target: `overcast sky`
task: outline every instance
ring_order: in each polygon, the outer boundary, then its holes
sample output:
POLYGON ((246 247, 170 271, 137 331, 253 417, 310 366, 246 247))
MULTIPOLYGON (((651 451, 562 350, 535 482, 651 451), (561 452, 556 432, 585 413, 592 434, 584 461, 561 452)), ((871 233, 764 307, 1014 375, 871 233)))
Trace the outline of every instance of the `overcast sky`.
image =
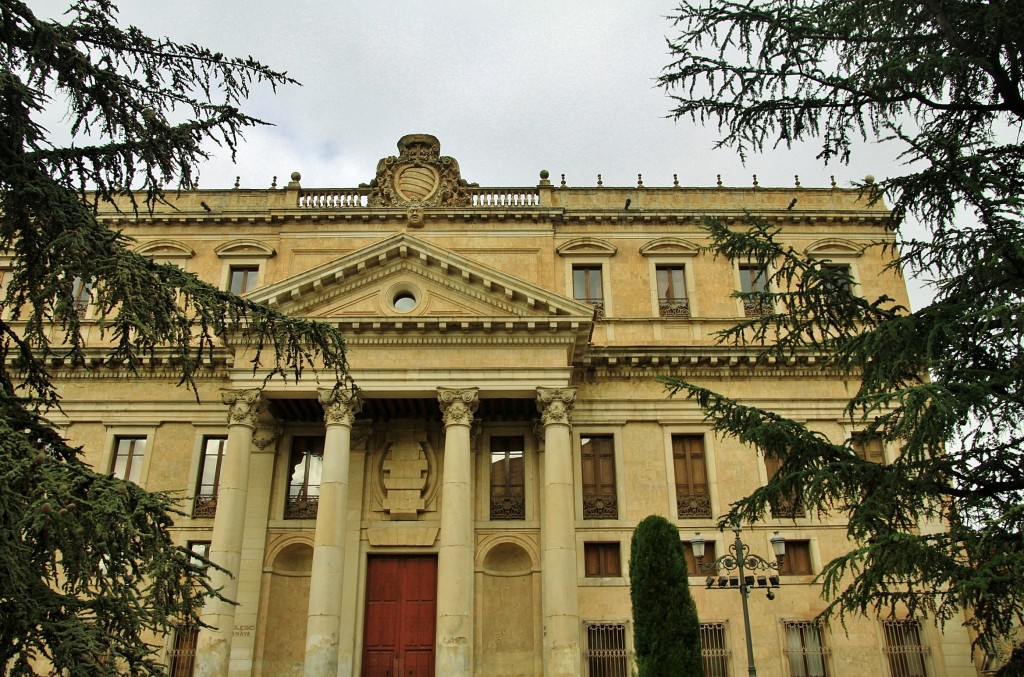
MULTIPOLYGON (((318 0, 172 0, 120 0, 120 19, 153 34, 201 44, 230 55, 250 55, 300 81, 303 86, 256 90, 248 110, 276 126, 249 132, 234 166, 224 156, 202 169, 203 188, 230 187, 238 174, 244 187, 261 187, 299 170, 307 187, 353 186, 373 178, 377 159, 396 153, 396 141, 406 133, 431 133, 441 140, 442 153, 458 159, 465 179, 489 186, 535 185, 539 170, 547 168, 555 180, 564 172, 569 185, 594 185, 600 172, 606 185, 634 185, 640 172, 647 186, 669 186, 675 172, 683 185, 713 185, 719 172, 727 185, 750 185, 755 173, 761 185, 792 185, 796 173, 805 186, 827 186, 832 173, 841 186, 868 173, 885 176, 889 161, 868 146, 849 166, 822 166, 813 147, 750 159, 745 168, 729 150, 712 150, 716 131, 667 118, 673 103, 654 81, 670 59, 665 45, 675 1, 653 0, 631 3, 594 0, 564 2, 474 0, 350 2, 318 0)), ((28 0, 42 15, 57 15, 67 0, 28 0)))
MULTIPOLYGON (((655 81, 670 59, 664 40, 673 30, 669 17, 678 3, 670 0, 645 0, 633 3, 604 0, 477 0, 346 2, 322 0, 120 0, 120 21, 135 25, 151 35, 198 43, 229 55, 253 57, 303 83, 278 90, 256 89, 246 111, 275 125, 249 131, 233 165, 225 150, 200 170, 202 188, 229 188, 240 175, 242 187, 268 187, 275 175, 282 184, 293 171, 300 171, 304 187, 348 187, 372 180, 378 159, 397 153, 397 139, 408 133, 430 133, 440 138, 442 154, 457 158, 464 179, 486 186, 535 186, 540 169, 548 169, 556 183, 564 172, 568 186, 595 186, 599 172, 606 186, 635 185, 639 173, 647 186, 671 186, 674 173, 685 186, 712 186, 720 173, 725 185, 750 186, 755 173, 761 186, 791 186, 797 174, 805 187, 828 187, 831 174, 842 187, 871 173, 880 178, 897 171, 891 153, 870 143, 857 148, 850 165, 822 165, 813 145, 749 158, 745 167, 731 150, 713 150, 717 130, 668 117, 673 103, 655 81)), ((27 0, 40 15, 57 16, 68 0, 27 0)))

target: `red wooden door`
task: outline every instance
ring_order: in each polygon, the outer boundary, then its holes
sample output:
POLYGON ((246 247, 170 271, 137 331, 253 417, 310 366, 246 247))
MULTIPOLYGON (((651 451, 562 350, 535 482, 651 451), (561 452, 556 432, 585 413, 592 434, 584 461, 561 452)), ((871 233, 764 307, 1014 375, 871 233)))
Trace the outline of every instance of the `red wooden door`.
POLYGON ((362 677, 434 677, 434 660, 437 564, 435 557, 371 557, 368 562, 363 666, 362 677))

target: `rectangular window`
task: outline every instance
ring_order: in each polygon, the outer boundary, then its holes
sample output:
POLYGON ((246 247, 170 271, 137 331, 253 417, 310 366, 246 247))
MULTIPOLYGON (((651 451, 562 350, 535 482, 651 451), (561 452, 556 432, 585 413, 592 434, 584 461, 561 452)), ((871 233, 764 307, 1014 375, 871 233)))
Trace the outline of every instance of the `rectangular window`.
MULTIPOLYGON (((776 497, 772 502, 772 516, 778 518, 793 518, 805 516, 805 510, 798 494, 795 493, 791 495, 776 497)), ((772 479, 781 467, 782 462, 777 456, 766 455, 764 458, 768 479, 772 479)))
POLYGON ((603 318, 605 314, 605 308, 603 295, 602 270, 601 265, 574 265, 572 269, 573 275, 573 292, 575 300, 593 305, 598 319, 603 318))
POLYGON ((138 484, 140 478, 145 451, 146 437, 116 437, 115 442, 115 454, 111 469, 112 476, 138 484))
POLYGON ((691 317, 685 280, 685 267, 681 265, 664 265, 656 267, 656 273, 659 303, 659 315, 663 317, 691 317))
POLYGON ((859 436, 854 436, 852 442, 853 450, 860 459, 882 464, 886 463, 883 444, 881 439, 876 437, 870 439, 859 436))
POLYGON ((587 677, 629 677, 629 670, 630 658, 626 642, 626 623, 585 622, 586 638, 585 661, 588 670, 587 677))
POLYGON ((703 661, 705 677, 730 677, 731 652, 727 644, 727 624, 723 622, 706 622, 700 624, 701 650, 703 661))
POLYGON ((606 436, 593 436, 581 438, 581 458, 583 505, 583 519, 618 519, 613 435, 606 436))
POLYGON ((809 575, 814 573, 811 561, 809 541, 803 540, 789 540, 787 539, 785 543, 785 553, 779 573, 783 575, 809 575))
POLYGON ((821 266, 821 270, 826 274, 826 278, 822 282, 822 291, 829 296, 835 296, 839 298, 846 298, 852 291, 852 278, 850 266, 845 264, 826 264, 821 266))
POLYGON ((292 449, 290 457, 290 466, 289 484, 284 515, 285 519, 315 519, 317 515, 318 502, 323 460, 324 438, 320 436, 294 436, 292 442, 292 449))
POLYGON ((490 441, 490 520, 525 520, 524 444, 524 436, 491 436, 490 441))
POLYGON ((256 287, 258 283, 259 266, 230 266, 230 279, 229 288, 232 294, 242 294, 256 287))
POLYGON ((92 281, 83 280, 81 277, 75 277, 73 281, 72 295, 75 310, 80 317, 85 315, 91 300, 91 292, 93 285, 92 281))
POLYGON ((755 296, 743 297, 744 315, 748 317, 757 317, 771 313, 771 306, 767 300, 756 295, 767 291, 766 283, 767 279, 767 271, 762 267, 745 265, 739 267, 741 287, 741 292, 755 296))
POLYGON ((188 541, 187 547, 191 552, 208 559, 210 554, 211 541, 195 540, 193 541, 188 541))
POLYGON ((193 508, 193 518, 207 518, 214 517, 216 512, 218 491, 222 464, 227 441, 227 437, 205 437, 203 441, 203 453, 200 460, 196 492, 193 508))
POLYGON ((674 469, 676 488, 677 514, 680 519, 712 517, 712 513, 708 486, 703 435, 673 435, 672 440, 674 469))
POLYGON ((786 642, 784 653, 788 661, 790 677, 828 677, 827 656, 829 652, 823 641, 821 627, 818 623, 811 621, 785 621, 784 625, 786 642))
POLYGON ((591 542, 584 544, 585 566, 585 577, 621 577, 620 543, 616 542, 591 542))
POLYGON ((891 677, 927 677, 926 660, 928 648, 921 642, 920 625, 917 620, 883 621, 884 651, 890 667, 891 677))
POLYGON ((190 626, 181 626, 176 630, 173 648, 170 653, 170 677, 192 677, 195 669, 196 651, 199 628, 190 626))
MULTIPOLYGON (((683 541, 684 555, 686 562, 688 574, 693 576, 702 575, 711 575, 713 572, 699 566, 693 554, 691 543, 688 541, 683 541)), ((705 541, 704 548, 704 555, 701 561, 701 565, 708 565, 716 559, 715 541, 705 541)))

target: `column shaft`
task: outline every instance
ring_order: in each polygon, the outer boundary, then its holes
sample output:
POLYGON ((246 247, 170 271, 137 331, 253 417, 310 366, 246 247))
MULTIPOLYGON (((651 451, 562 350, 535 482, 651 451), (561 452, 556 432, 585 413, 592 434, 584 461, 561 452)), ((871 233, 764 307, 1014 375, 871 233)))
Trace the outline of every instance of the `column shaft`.
MULTIPOLYGON (((223 392, 223 402, 229 405, 228 436, 218 491, 217 508, 211 542, 210 559, 227 571, 212 570, 210 575, 212 586, 220 589, 220 595, 233 602, 237 596, 239 567, 243 540, 251 447, 258 418, 265 403, 261 402, 259 390, 223 392)), ((195 674, 199 677, 222 677, 228 674, 235 610, 234 603, 211 598, 204 608, 203 621, 213 627, 201 631, 198 643, 195 674)))
POLYGON ((350 390, 320 390, 319 399, 325 410, 326 431, 310 584, 304 671, 306 677, 334 676, 338 674, 338 660, 341 618, 345 544, 347 533, 347 512, 352 425, 360 404, 358 398, 350 390))
POLYGON ((448 677, 471 677, 472 673, 474 548, 473 541, 472 479, 470 430, 478 403, 476 388, 456 390, 438 388, 438 396, 445 424, 445 437, 441 505, 440 545, 438 555, 436 674, 448 677))
POLYGON ((569 417, 575 397, 575 389, 555 389, 538 388, 538 407, 542 413, 545 440, 544 483, 543 491, 544 503, 541 519, 542 570, 542 590, 544 625, 544 676, 549 677, 574 677, 580 674, 580 639, 577 578, 577 562, 574 519, 575 511, 569 417))

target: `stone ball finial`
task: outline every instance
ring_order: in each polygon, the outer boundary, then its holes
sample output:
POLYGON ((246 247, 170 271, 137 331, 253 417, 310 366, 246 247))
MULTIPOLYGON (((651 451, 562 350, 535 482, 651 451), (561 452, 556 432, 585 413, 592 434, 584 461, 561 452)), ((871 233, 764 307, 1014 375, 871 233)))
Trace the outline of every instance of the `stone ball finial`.
POLYGON ((541 180, 548 180, 550 175, 548 170, 544 169, 542 169, 539 175, 541 180))
POLYGON ((875 178, 873 175, 869 174, 865 176, 864 180, 866 184, 870 185, 874 183, 875 182, 875 178))
POLYGON ((291 173, 291 177, 290 177, 293 182, 299 182, 301 179, 301 174, 297 171, 295 171, 291 173))

